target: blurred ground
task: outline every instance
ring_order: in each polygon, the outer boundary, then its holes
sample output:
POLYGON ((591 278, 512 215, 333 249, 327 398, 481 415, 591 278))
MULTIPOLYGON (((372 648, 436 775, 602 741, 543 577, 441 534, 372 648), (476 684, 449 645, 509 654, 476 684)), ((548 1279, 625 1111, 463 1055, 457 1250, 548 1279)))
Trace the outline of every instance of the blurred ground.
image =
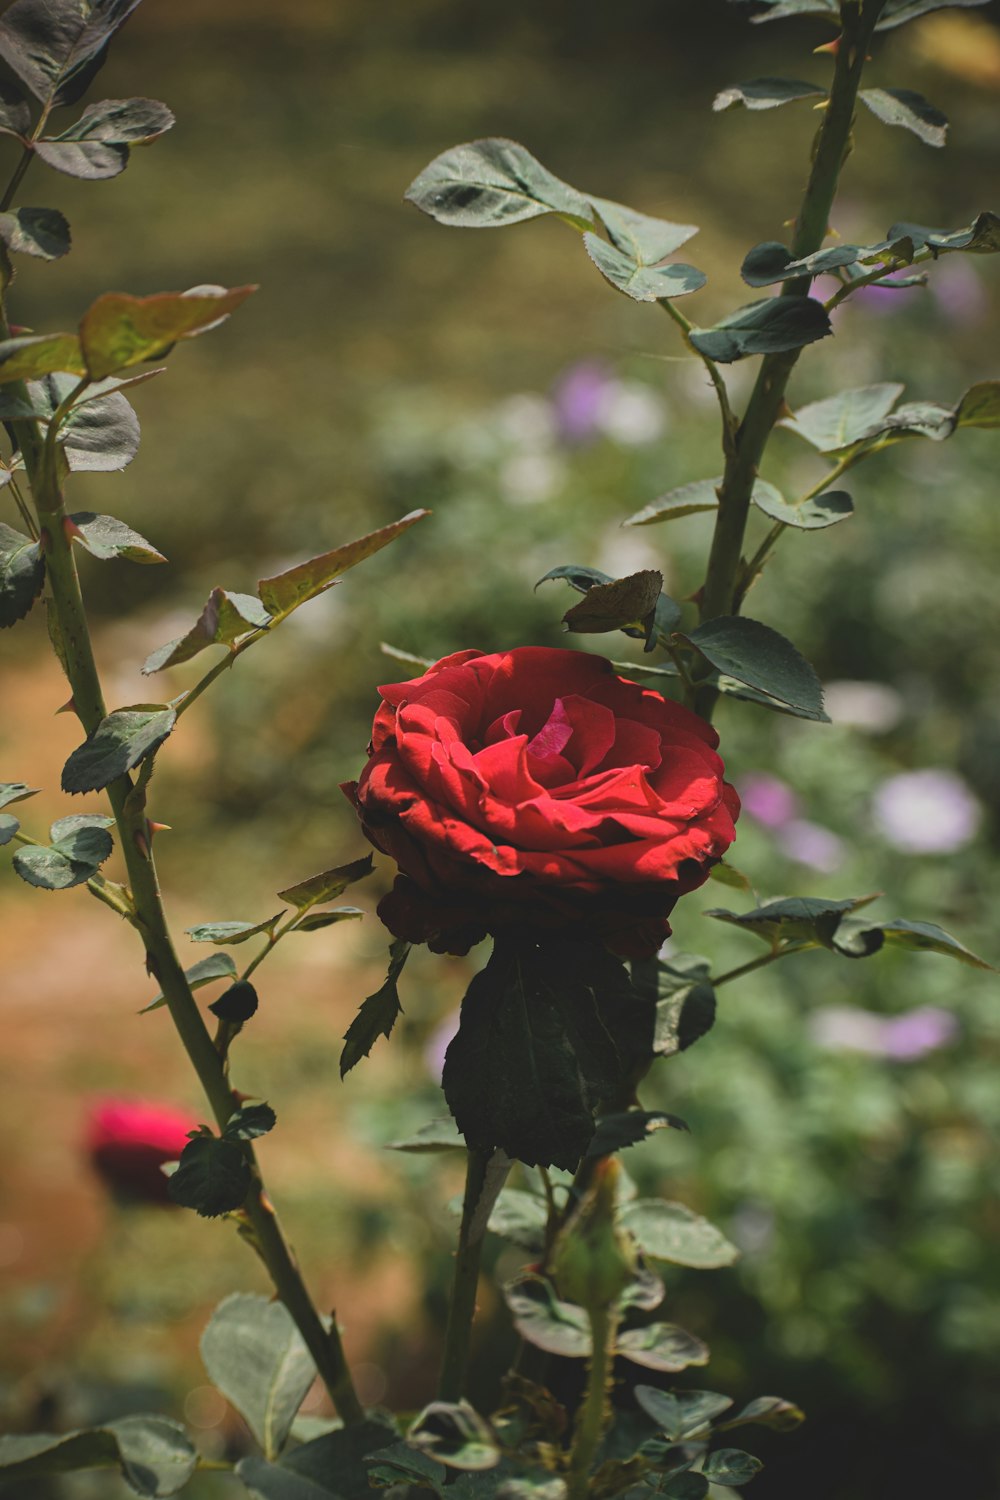
MULTIPOLYGON (((712 279, 684 310, 704 321, 746 300, 735 267, 794 212, 814 123, 807 106, 756 116, 710 113, 716 89, 761 74, 821 76, 811 50, 827 33, 809 21, 753 28, 722 0, 631 0, 613 15, 594 3, 465 8, 454 0, 265 4, 147 0, 121 35, 94 97, 163 97, 179 125, 112 182, 87 184, 32 168, 26 202, 58 204, 74 225, 74 252, 63 265, 24 264, 11 297, 15 320, 39 328, 69 326, 99 292, 258 281, 262 291, 225 329, 176 352, 165 376, 135 390, 144 447, 124 475, 78 478, 77 505, 120 514, 172 559, 164 569, 84 562, 110 700, 123 705, 150 696, 137 668, 148 652, 188 626, 214 583, 243 590, 264 574, 427 503, 436 515, 244 661, 172 738, 154 787, 173 924, 267 916, 279 888, 362 850, 338 782, 358 773, 378 682, 406 674, 378 652, 382 638, 419 654, 536 640, 560 645, 563 600, 530 587, 551 565, 576 560, 615 570, 663 562, 678 594, 696 587, 706 530, 620 532, 620 521, 660 492, 716 469, 711 402, 659 316, 609 292, 563 226, 545 223, 480 237, 442 231, 399 202, 405 185, 438 150, 484 133, 514 135, 568 182, 703 229, 689 253, 712 279), (619 390, 620 423, 574 444, 553 435, 554 392, 584 360, 619 390)), ((991 1495, 997 1371, 997 1024, 992 980, 919 955, 839 968, 813 954, 732 994, 715 1035, 678 1064, 664 1095, 696 1124, 694 1143, 651 1144, 643 1183, 716 1214, 746 1249, 741 1271, 677 1277, 678 1316, 713 1343, 712 1385, 754 1394, 770 1386, 810 1407, 812 1419, 756 1484, 761 1499, 883 1500, 932 1475, 991 1495), (957 1019, 958 1030, 907 1059, 851 1044, 811 1020, 818 1008, 896 1019, 928 1005, 957 1019), (849 1440, 882 1444, 881 1469, 848 1459, 849 1440)), ((887 891, 883 911, 940 921, 994 960, 1000 721, 995 703, 996 435, 974 432, 945 446, 907 446, 858 473, 858 519, 829 537, 792 538, 754 597, 754 613, 791 635, 828 679, 862 679, 897 696, 899 714, 881 727, 817 729, 749 710, 720 720, 734 780, 775 773, 798 794, 797 819, 834 836, 840 853, 748 815, 736 858, 764 894, 887 891), (977 826, 952 849, 902 851, 873 818, 871 789, 928 766, 957 776, 979 808, 977 826)), ((224 1228, 174 1214, 112 1210, 78 1156, 87 1100, 114 1091, 200 1103, 162 1012, 136 1019, 151 990, 129 932, 82 892, 31 892, 1 867, 4 1055, 0 1228, 5 1402, 12 1423, 53 1401, 63 1416, 155 1386, 211 1436, 224 1420, 201 1386, 195 1343, 208 1308, 228 1289, 261 1287, 255 1266, 224 1228)), ((448 1263, 453 1169, 386 1156, 380 1146, 441 1109, 424 1052, 463 991, 463 966, 429 959, 411 964, 398 1036, 341 1086, 338 1041, 385 959, 375 917, 290 941, 267 963, 262 1012, 240 1042, 239 1086, 267 1093, 281 1126, 261 1147, 266 1171, 323 1306, 338 1299, 368 1399, 417 1404, 428 1391, 448 1263)), ((875 240, 898 218, 957 228, 997 202, 999 43, 993 6, 966 16, 936 16, 879 42, 871 83, 920 88, 952 117, 952 145, 939 153, 864 116, 836 224, 847 239, 875 240)), ((804 366, 798 400, 878 379, 906 378, 909 397, 953 400, 974 380, 996 376, 998 274, 993 258, 944 260, 938 291, 852 309, 804 366)), ((32 833, 70 809, 53 788, 77 736, 39 611, 1 642, 0 775, 44 788, 24 813, 32 833)), ((678 944, 737 965, 757 952, 696 913, 743 899, 717 887, 678 918, 678 944)), ((768 474, 794 494, 817 477, 800 447, 782 434, 768 474)))

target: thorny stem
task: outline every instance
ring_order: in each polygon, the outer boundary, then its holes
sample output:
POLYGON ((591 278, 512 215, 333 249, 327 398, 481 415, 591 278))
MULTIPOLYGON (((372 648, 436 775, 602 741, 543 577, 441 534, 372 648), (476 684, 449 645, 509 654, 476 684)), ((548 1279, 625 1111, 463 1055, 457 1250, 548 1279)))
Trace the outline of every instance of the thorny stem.
MULTIPOLYGON (((783 404, 786 387, 800 353, 798 349, 764 356, 749 402, 727 458, 701 604, 702 621, 730 614, 737 606, 742 550, 753 486, 765 448, 783 404)), ((865 0, 864 4, 844 0, 841 9, 843 26, 829 99, 816 141, 811 168, 790 251, 795 260, 819 250, 826 235, 840 172, 848 150, 857 96, 868 46, 886 0, 865 0)), ((695 707, 702 716, 710 720, 718 695, 717 689, 703 681, 696 694, 695 707)), ((804 277, 785 282, 782 296, 807 296, 812 279, 804 277)))
POLYGON ((686 347, 702 361, 714 387, 719 404, 723 428, 722 439, 723 451, 728 456, 733 450, 738 422, 731 408, 727 387, 716 362, 699 350, 690 340, 690 334, 694 326, 674 305, 670 299, 662 299, 659 304, 680 328, 686 347))
POLYGON ((776 961, 792 954, 810 950, 818 945, 810 941, 805 941, 787 945, 730 970, 716 978, 712 978, 710 982, 714 988, 738 979, 750 973, 767 966, 776 961))
POLYGON ((474 1315, 482 1247, 486 1226, 480 1208, 490 1162, 494 1152, 470 1147, 468 1151, 466 1181, 460 1230, 445 1337, 445 1346, 439 1385, 440 1400, 458 1402, 464 1395, 472 1326, 474 1315))
POLYGON ((586 1394, 578 1416, 571 1453, 568 1480, 568 1500, 584 1500, 589 1492, 590 1471, 604 1432, 608 1416, 608 1399, 613 1367, 613 1351, 617 1320, 617 1309, 605 1307, 589 1309, 592 1338, 592 1349, 586 1394))
MULTIPOLYGON (((127 774, 115 780, 107 788, 129 877, 134 914, 131 920, 145 943, 148 969, 158 980, 175 1027, 203 1087, 221 1131, 236 1107, 223 1062, 214 1046, 174 948, 168 928, 151 851, 145 808, 145 778, 141 773, 135 784, 127 774)), ((62 461, 52 428, 43 442, 33 420, 11 424, 23 455, 36 508, 61 659, 72 689, 74 708, 88 736, 107 714, 71 546, 64 524, 66 520, 59 467, 62 461)), ((327 1332, 310 1298, 266 1192, 252 1146, 244 1145, 252 1181, 242 1211, 252 1230, 252 1237, 280 1297, 300 1331, 340 1417, 349 1425, 365 1419, 351 1379, 335 1320, 327 1332)), ((6 316, 0 299, 0 336, 8 336, 6 316)))

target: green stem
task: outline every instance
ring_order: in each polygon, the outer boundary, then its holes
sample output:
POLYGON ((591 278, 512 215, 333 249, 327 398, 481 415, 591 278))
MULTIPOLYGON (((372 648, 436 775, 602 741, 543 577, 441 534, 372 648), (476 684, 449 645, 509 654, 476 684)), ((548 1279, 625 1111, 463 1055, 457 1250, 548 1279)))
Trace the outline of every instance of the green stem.
POLYGON ((691 353, 703 363, 715 390, 721 413, 723 429, 722 442, 724 452, 728 455, 733 451, 738 422, 731 408, 727 387, 716 362, 702 352, 691 342, 690 335, 694 326, 673 304, 670 299, 662 299, 659 304, 681 330, 685 345, 691 353))
MULTIPOLYGON (((107 788, 131 885, 135 925, 145 945, 149 970, 159 981, 174 1025, 205 1092, 220 1130, 224 1128, 236 1104, 220 1059, 176 953, 168 928, 152 855, 145 806, 144 778, 140 775, 135 786, 127 774, 113 781, 107 788)), ((91 734, 107 714, 74 560, 64 524, 66 519, 59 470, 61 460, 53 431, 43 443, 32 421, 13 424, 24 457, 39 519, 51 598, 64 665, 72 690, 74 708, 86 733, 91 734)), ((243 1210, 276 1289, 299 1329, 341 1418, 349 1424, 364 1420, 363 1410, 354 1390, 335 1323, 329 1333, 324 1329, 266 1194, 253 1148, 245 1147, 252 1181, 243 1210)))
POLYGON ((53 102, 50 98, 45 104, 28 140, 28 144, 24 145, 22 154, 0 201, 0 213, 9 209, 24 176, 34 157, 33 144, 41 136, 53 107, 53 102))
POLYGON ((614 1340, 617 1324, 617 1312, 607 1308, 594 1308, 589 1311, 593 1349, 589 1367, 587 1391, 579 1413, 571 1453, 568 1480, 568 1500, 584 1500, 589 1491, 590 1471, 604 1432, 609 1413, 608 1395, 612 1377, 614 1340))
POLYGON ((445 1401, 459 1401, 464 1394, 485 1224, 478 1211, 486 1183, 487 1170, 494 1152, 469 1147, 462 1216, 445 1337, 445 1347, 439 1383, 439 1397, 445 1401))
POLYGON ((746 975, 794 953, 806 951, 816 946, 813 942, 806 941, 785 946, 735 968, 710 981, 714 988, 738 979, 746 975))
MULTIPOLYGON (((927 251, 914 256, 911 261, 894 261, 888 266, 882 265, 864 275, 847 280, 843 286, 823 304, 828 313, 838 306, 856 291, 878 283, 899 271, 924 262, 932 258, 932 252, 927 251)), ((920 277, 921 282, 926 283, 926 277, 920 277)))
MULTIPOLYGON (((743 567, 735 599, 735 608, 739 607, 762 570, 764 562, 779 539, 789 527, 788 523, 776 521, 749 562, 743 567)), ((848 455, 835 464, 817 484, 793 502, 793 507, 797 509, 827 490, 831 484, 874 449, 848 455)))
MULTIPOLYGON (((800 353, 797 349, 765 356, 725 468, 701 604, 702 621, 729 615, 736 605, 743 545, 753 486, 767 444, 784 402, 785 390, 800 353)), ((858 92, 869 43, 886 0, 868 0, 863 6, 844 0, 841 9, 843 26, 829 99, 819 133, 791 248, 792 258, 799 259, 819 249, 826 235, 841 168, 847 154, 858 92)), ((694 706, 703 717, 710 718, 719 694, 709 683, 701 683, 694 706)), ((784 283, 783 296, 807 296, 812 279, 803 276, 784 283)))

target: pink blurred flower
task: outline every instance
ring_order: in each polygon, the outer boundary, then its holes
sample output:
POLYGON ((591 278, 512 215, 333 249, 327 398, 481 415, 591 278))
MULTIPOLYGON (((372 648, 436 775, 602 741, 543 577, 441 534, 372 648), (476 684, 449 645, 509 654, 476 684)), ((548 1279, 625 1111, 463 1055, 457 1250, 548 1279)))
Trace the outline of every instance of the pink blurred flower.
POLYGON ((942 769, 926 769, 896 775, 883 782, 876 790, 873 802, 874 820, 887 843, 905 853, 951 853, 968 844, 977 833, 982 813, 980 805, 957 773, 942 769))
POLYGON ((894 1061, 913 1061, 939 1049, 953 1040, 958 1033, 958 1021, 950 1012, 931 1006, 919 1007, 895 1017, 882 1017, 856 1007, 844 1006, 828 1006, 816 1012, 811 1019, 812 1036, 817 1045, 827 1050, 860 1052, 894 1061))
POLYGON ((748 814, 758 822, 769 828, 779 828, 794 818, 797 810, 797 802, 794 792, 787 784, 771 774, 763 772, 752 772, 743 779, 738 789, 740 794, 743 812, 748 814))
POLYGON ((601 417, 613 379, 603 365, 594 361, 585 361, 569 367, 560 377, 553 391, 553 401, 558 429, 563 440, 570 443, 586 442, 600 435, 602 428, 601 417))
POLYGON ((197 1118, 172 1105, 143 1100, 111 1097, 95 1101, 89 1113, 85 1136, 85 1147, 90 1163, 108 1188, 117 1196, 133 1201, 169 1205, 168 1180, 161 1169, 162 1164, 177 1159, 187 1144, 188 1134, 199 1126, 197 1118))
POLYGON ((781 827, 777 836, 779 845, 788 857, 803 865, 824 873, 833 873, 842 865, 844 857, 843 843, 837 835, 825 827, 803 819, 794 818, 781 827))

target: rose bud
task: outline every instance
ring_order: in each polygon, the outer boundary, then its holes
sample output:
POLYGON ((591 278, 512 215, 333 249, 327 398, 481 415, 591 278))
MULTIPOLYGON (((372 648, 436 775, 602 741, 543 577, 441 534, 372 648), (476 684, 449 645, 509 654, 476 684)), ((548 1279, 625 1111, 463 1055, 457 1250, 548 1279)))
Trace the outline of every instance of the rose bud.
POLYGON ((85 1143, 90 1163, 115 1196, 134 1202, 169 1204, 168 1179, 162 1170, 162 1164, 179 1158, 188 1142, 188 1134, 199 1126, 197 1118, 170 1105, 138 1100, 108 1098, 94 1103, 87 1123, 85 1143))
POLYGON ((691 711, 617 675, 606 658, 577 651, 529 647, 493 654, 464 651, 443 659, 412 681, 383 686, 366 767, 357 782, 344 785, 371 843, 394 859, 401 873, 379 907, 379 916, 394 935, 411 942, 426 942, 434 951, 462 954, 488 934, 512 930, 539 936, 577 932, 627 957, 652 957, 670 932, 667 916, 680 896, 700 886, 734 838, 740 799, 725 781, 714 730, 691 711))

